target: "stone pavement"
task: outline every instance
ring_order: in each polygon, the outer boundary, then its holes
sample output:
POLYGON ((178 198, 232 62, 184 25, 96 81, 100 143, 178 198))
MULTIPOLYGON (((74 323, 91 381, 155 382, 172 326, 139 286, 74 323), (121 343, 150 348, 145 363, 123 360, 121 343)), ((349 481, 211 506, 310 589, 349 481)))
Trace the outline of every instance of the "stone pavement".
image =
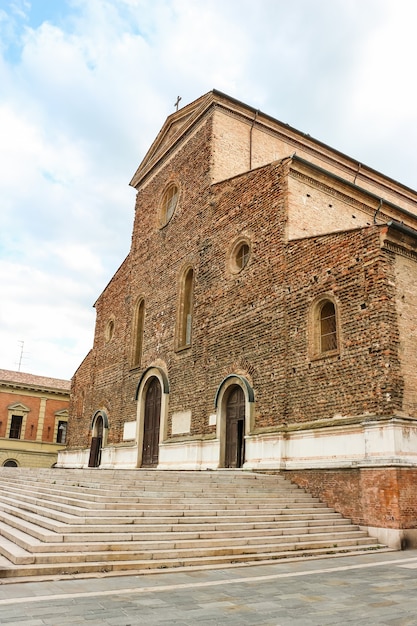
POLYGON ((153 573, 142 575, 61 579, 25 583, 0 580, 0 624, 19 626, 138 626, 142 625, 213 626, 318 626, 333 625, 372 626, 376 625, 403 626, 417 626, 417 549, 403 552, 370 552, 366 555, 279 562, 273 564, 215 569, 153 573))

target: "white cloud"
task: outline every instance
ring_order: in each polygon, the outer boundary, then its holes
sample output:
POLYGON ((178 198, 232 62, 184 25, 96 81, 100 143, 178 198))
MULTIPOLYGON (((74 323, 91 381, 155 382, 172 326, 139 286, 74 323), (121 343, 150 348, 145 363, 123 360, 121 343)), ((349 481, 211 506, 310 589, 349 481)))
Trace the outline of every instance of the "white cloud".
POLYGON ((412 0, 301 0, 291 3, 280 0, 74 0, 41 3, 16 0, 0 10, 0 272, 3 288, 0 306, 2 357, 1 367, 13 368, 19 339, 32 347, 24 368, 35 373, 69 378, 91 345, 94 316, 91 306, 128 252, 134 211, 134 192, 127 184, 168 114, 172 113, 177 95, 182 96, 181 106, 216 87, 412 186, 416 186, 416 116, 412 80, 416 47, 413 31, 415 9, 412 0))
POLYGON ((25 355, 27 362, 23 361, 23 370, 26 364, 29 371, 34 371, 30 364, 33 360, 37 363, 37 372, 53 376, 67 378, 77 367, 93 337, 94 313, 91 304, 93 289, 87 285, 70 278, 33 268, 23 264, 3 262, 0 265, 0 278, 2 286, 2 297, 0 309, 0 341, 2 345, 2 367, 9 369, 16 369, 20 340, 25 342, 25 355), (48 370, 53 363, 53 371, 48 370))

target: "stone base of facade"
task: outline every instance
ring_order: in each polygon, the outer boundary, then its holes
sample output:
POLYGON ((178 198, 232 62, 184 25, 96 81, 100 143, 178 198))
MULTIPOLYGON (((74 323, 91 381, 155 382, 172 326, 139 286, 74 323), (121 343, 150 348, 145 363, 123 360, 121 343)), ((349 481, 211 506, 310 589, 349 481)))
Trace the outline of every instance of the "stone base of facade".
POLYGON ((8 440, 0 450, 0 466, 11 461, 19 467, 48 468, 55 466, 58 456, 58 448, 62 447, 55 444, 50 444, 44 443, 19 441, 8 440), (25 450, 25 443, 27 447, 25 450))
MULTIPOLYGON (((298 425, 275 431, 245 435, 244 468, 259 471, 271 469, 291 470, 402 466, 417 468, 417 420, 403 417, 372 418, 372 415, 360 418, 336 418, 319 423, 298 425)), ((217 436, 211 438, 183 437, 160 442, 158 469, 215 469, 222 466, 222 431, 218 428, 217 436)), ((109 443, 102 448, 100 466, 107 468, 121 468, 130 469, 138 467, 140 455, 137 443, 132 441, 119 444, 109 443)), ((67 449, 59 453, 58 467, 86 467, 88 463, 89 449, 67 449)))
POLYGON ((370 536, 375 538, 383 545, 391 547, 395 550, 416 549, 417 547, 417 529, 396 529, 376 527, 369 526, 367 527, 360 527, 367 531, 370 536))

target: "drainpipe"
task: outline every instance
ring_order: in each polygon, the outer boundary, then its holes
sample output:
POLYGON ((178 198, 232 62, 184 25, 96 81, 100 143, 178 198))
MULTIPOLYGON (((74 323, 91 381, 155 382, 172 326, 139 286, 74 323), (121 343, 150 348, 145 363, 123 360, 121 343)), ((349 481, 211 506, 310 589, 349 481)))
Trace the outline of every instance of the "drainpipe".
POLYGON ((378 223, 376 221, 378 213, 379 213, 382 207, 382 198, 381 200, 380 198, 378 207, 374 215, 373 222, 374 224, 378 223))
POLYGON ((398 222, 394 220, 387 222, 387 226, 395 229, 405 234, 414 238, 416 238, 417 234, 417 230, 411 228, 407 226, 401 222, 398 222))

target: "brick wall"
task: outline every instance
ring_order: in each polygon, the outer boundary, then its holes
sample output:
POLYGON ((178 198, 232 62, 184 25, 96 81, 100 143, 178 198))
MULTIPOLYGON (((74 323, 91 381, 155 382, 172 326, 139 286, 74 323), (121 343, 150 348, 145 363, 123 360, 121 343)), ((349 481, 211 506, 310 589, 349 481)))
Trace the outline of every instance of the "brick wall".
POLYGON ((71 390, 69 408, 69 415, 67 435, 67 448, 84 448, 89 445, 90 431, 90 423, 95 409, 103 407, 95 407, 93 396, 94 368, 94 351, 91 350, 80 365, 72 379, 71 384, 71 390))
POLYGON ((0 437, 8 437, 9 433, 6 431, 8 419, 8 406, 18 403, 23 404, 30 409, 27 419, 27 424, 35 424, 34 433, 36 438, 36 426, 39 418, 40 398, 38 397, 32 397, 28 395, 22 395, 15 392, 0 392, 0 422, 1 420, 0 429, 0 437))
POLYGON ((397 529, 417 529, 417 500, 415 496, 417 483, 417 468, 383 468, 376 469, 309 470, 295 471, 287 471, 286 476, 293 482, 319 498, 344 516, 352 519, 353 523, 368 526, 397 529))
POLYGON ((96 303, 97 319, 93 350, 74 376, 71 410, 77 421, 70 424, 69 447, 87 446, 92 414, 103 408, 110 418, 109 443, 121 443, 124 422, 136 420, 135 392, 143 371, 153 364, 167 369, 170 385, 168 436, 172 412, 191 411, 191 436, 215 436, 215 427, 208 424, 218 386, 228 374, 242 374, 251 382, 255 393, 255 429, 259 431, 342 415, 391 415, 402 409, 404 384, 399 357, 399 332, 395 300, 398 280, 393 253, 381 249, 379 227, 375 225, 287 242, 289 160, 278 161, 211 186, 212 162, 212 118, 208 118, 141 188, 137 196, 131 252, 96 303), (315 298, 327 292, 335 297, 340 325, 340 351, 331 357, 318 359, 311 356, 311 308, 315 298), (191 348, 175 351, 175 332, 178 304, 179 280, 185 266, 194 267, 194 310, 191 348), (145 309, 142 360, 140 367, 131 368, 132 324, 137 297, 144 297, 145 309), (160 228, 159 203, 169 182, 175 182, 180 188, 179 204, 169 224, 160 228), (240 274, 232 271, 230 261, 232 247, 241 235, 250 243, 251 255, 247 266, 240 274), (105 334, 110 319, 114 321, 114 333, 109 341, 105 334))
POLYGON ((417 308, 417 284, 416 257, 409 255, 408 257, 397 255, 395 265, 395 278, 397 286, 396 303, 400 337, 399 354, 404 380, 404 397, 403 410, 407 414, 417 418, 417 318, 416 314, 417 308))
POLYGON ((46 442, 54 442, 54 432, 55 424, 58 418, 55 415, 56 412, 66 409, 68 409, 68 401, 63 402, 62 400, 49 398, 46 401, 44 423, 43 427, 42 440, 46 442))
POLYGON ((40 392, 35 392, 31 396, 29 392, 25 393, 21 393, 17 392, 0 392, 0 437, 8 438, 9 434, 6 430, 8 418, 8 406, 18 403, 23 404, 31 410, 27 413, 25 433, 21 432, 21 438, 29 441, 36 440, 41 407, 41 400, 45 399, 45 418, 41 441, 52 442, 54 433, 55 417, 55 412, 68 408, 68 400, 48 398, 40 392))
POLYGON ((290 242, 287 251, 287 315, 288 325, 287 348, 288 380, 286 388, 288 422, 306 421, 342 415, 359 415, 364 414, 389 415, 402 407, 402 379, 398 357, 399 337, 395 305, 395 284, 393 258, 389 255, 381 252, 378 227, 369 227, 364 229, 332 234, 290 242), (340 324, 340 352, 331 357, 315 359, 310 357, 312 326, 308 321, 312 303, 316 297, 324 293, 335 294, 340 324))

